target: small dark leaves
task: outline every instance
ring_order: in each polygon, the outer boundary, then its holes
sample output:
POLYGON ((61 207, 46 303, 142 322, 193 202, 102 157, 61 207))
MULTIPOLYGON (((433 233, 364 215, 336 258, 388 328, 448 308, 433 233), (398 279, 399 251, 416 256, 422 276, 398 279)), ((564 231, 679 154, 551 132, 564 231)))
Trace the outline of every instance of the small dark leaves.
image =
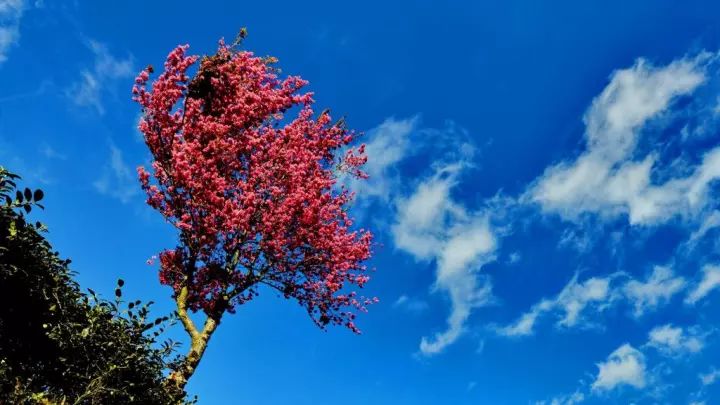
POLYGON ((116 288, 118 289, 115 289, 115 296, 119 298, 120 297, 122 296, 122 292, 120 288, 116 288))
POLYGON ((162 322, 162 318, 158 318, 154 321, 154 325, 158 325, 162 322))
POLYGON ((46 226, 38 221, 28 221, 30 211, 41 209, 37 201, 44 199, 43 191, 18 188, 9 179, 16 178, 0 166, 0 228, 0 264, 0 296, 12 300, 16 296, 22 297, 22 302, 4 309, 0 310, 0 390, 0 403, 82 403, 105 404, 143 403, 163 405, 192 403, 173 397, 185 395, 163 383, 170 368, 181 362, 173 356, 174 346, 165 352, 151 335, 162 336, 162 324, 155 326, 155 316, 147 314, 146 304, 135 300, 125 303, 119 298, 123 281, 118 281, 116 294, 118 299, 100 297, 96 291, 82 287, 74 280, 76 276, 69 267, 70 260, 64 259, 43 236, 46 226), (85 399, 84 392, 92 394, 85 399), (6 318, 13 322, 5 324, 6 318))
POLYGON ((119 287, 123 287, 124 285, 124 281, 123 279, 119 279, 117 280, 117 284, 119 287))

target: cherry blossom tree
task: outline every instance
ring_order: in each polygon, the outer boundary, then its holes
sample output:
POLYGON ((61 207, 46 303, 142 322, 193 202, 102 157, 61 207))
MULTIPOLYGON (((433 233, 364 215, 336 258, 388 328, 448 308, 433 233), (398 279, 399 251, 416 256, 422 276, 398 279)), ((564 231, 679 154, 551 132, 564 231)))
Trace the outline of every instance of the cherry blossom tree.
POLYGON ((351 287, 362 287, 369 280, 364 262, 371 256, 371 232, 355 228, 346 208, 354 195, 339 183, 340 176, 368 177, 361 169, 366 160, 364 146, 350 147, 358 134, 347 129, 343 121, 333 122, 328 112, 314 113, 312 93, 302 91, 308 83, 295 75, 281 79, 273 58, 263 58, 220 41, 216 54, 203 57, 187 55, 188 45, 176 47, 167 57, 163 71, 150 85, 151 66, 137 76, 132 98, 141 105, 143 115, 138 126, 153 157, 152 169, 138 168, 140 182, 147 195, 147 202, 179 231, 178 245, 159 253, 159 282, 172 288, 179 318, 190 339, 190 349, 181 365, 169 377, 168 381, 182 388, 195 371, 221 319, 258 295, 262 288, 269 288, 303 306, 317 326, 342 325, 359 334, 354 321, 356 314, 378 299, 359 296, 351 287), (203 312, 204 325, 195 324, 188 312, 203 312))

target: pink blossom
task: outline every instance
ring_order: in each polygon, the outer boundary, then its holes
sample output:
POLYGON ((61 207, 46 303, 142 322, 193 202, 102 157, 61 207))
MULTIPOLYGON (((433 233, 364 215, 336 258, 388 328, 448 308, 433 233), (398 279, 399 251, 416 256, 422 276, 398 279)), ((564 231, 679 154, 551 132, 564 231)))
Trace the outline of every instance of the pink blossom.
POLYGON ((136 77, 132 98, 142 106, 143 114, 139 128, 153 157, 152 169, 138 168, 138 175, 149 205, 160 212, 179 232, 178 247, 159 253, 161 283, 172 286, 177 296, 181 288, 188 288, 187 307, 196 311, 201 310, 212 316, 232 311, 257 296, 259 286, 271 287, 287 298, 295 299, 321 328, 329 324, 344 325, 359 334, 351 308, 361 312, 376 299, 355 299, 355 293, 347 292, 349 286, 362 287, 369 279, 364 263, 371 255, 372 234, 364 230, 354 230, 346 208, 353 196, 349 191, 336 187, 339 171, 361 178, 367 177, 361 168, 367 160, 363 146, 356 149, 348 147, 357 137, 341 123, 333 123, 329 113, 314 114, 312 93, 302 91, 308 82, 293 76, 281 79, 268 60, 244 51, 235 51, 221 42, 216 55, 202 58, 186 54, 188 46, 179 46, 169 54, 159 77, 149 84, 152 68, 145 69, 136 77), (197 73, 188 72, 199 62, 197 73))

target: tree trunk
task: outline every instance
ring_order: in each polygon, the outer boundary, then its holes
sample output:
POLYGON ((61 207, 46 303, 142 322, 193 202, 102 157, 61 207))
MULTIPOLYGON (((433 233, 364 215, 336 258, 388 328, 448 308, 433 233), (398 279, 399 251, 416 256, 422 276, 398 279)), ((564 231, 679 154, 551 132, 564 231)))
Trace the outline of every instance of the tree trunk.
POLYGON ((207 347, 209 341, 220 322, 220 316, 214 317, 208 316, 203 327, 202 332, 198 330, 187 312, 187 302, 188 291, 187 287, 183 287, 176 295, 176 300, 178 316, 191 339, 191 344, 190 349, 184 360, 178 369, 172 372, 167 379, 167 383, 182 391, 186 385, 189 379, 194 373, 207 347))
POLYGON ((207 347, 209 341, 219 322, 212 318, 208 318, 205 323, 202 333, 192 337, 190 349, 182 365, 168 376, 168 380, 175 386, 183 390, 189 379, 194 373, 207 347))

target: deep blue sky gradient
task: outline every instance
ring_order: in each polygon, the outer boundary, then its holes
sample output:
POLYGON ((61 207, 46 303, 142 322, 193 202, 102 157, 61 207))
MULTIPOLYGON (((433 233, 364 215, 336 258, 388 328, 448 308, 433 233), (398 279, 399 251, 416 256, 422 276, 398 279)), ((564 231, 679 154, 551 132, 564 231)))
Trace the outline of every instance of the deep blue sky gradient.
MULTIPOLYGON (((220 37, 232 38, 241 26, 248 27, 247 49, 278 57, 284 73, 298 74, 309 80, 320 109, 328 106, 336 116, 345 115, 350 127, 368 132, 388 118, 405 119, 417 116, 420 127, 442 129, 452 120, 477 147, 474 168, 464 174, 454 197, 469 207, 478 207, 495 194, 518 195, 552 163, 575 156, 584 148, 582 116, 614 70, 631 66, 639 56, 661 66, 690 53, 720 50, 720 3, 713 1, 489 1, 239 2, 226 1, 116 2, 46 0, 40 5, 28 0, 19 23, 20 38, 0 67, 0 164, 25 176, 26 184, 45 189, 47 210, 33 215, 50 227, 49 239, 63 255, 71 258, 81 284, 110 296, 117 277, 126 279, 126 296, 155 300, 158 313, 172 310, 169 290, 159 285, 155 270, 144 261, 175 242, 172 228, 144 204, 133 180, 116 182, 110 162, 111 149, 117 147, 130 170, 150 159, 135 127, 140 109, 129 99, 134 73, 147 64, 159 66, 175 44, 190 43, 192 52, 211 53, 220 37), (103 110, 75 104, 69 90, 94 63, 91 41, 102 43, 115 58, 132 60, 132 75, 103 80, 99 93, 103 110), (127 190, 123 198, 99 192, 92 184, 107 174, 113 186, 127 190)), ((440 354, 426 358, 418 354, 419 338, 443 329, 449 309, 447 296, 431 292, 435 267, 395 248, 387 227, 377 226, 378 250, 370 264, 376 271, 366 293, 382 299, 359 319, 361 337, 341 329, 318 331, 301 308, 268 291, 224 320, 189 387, 202 404, 526 404, 570 393, 594 379, 598 363, 625 341, 641 347, 652 327, 669 322, 717 327, 719 299, 710 295, 700 310, 683 306, 680 298, 639 320, 627 316, 628 306, 614 306, 594 320, 603 327, 562 331, 541 321, 534 336, 516 340, 493 335, 488 325, 510 323, 540 299, 557 295, 577 270, 584 277, 622 271, 641 278, 656 266, 673 260, 676 247, 688 237, 681 224, 637 229, 618 221, 594 235, 593 247, 583 253, 558 243, 568 224, 553 216, 534 220, 503 238, 497 259, 481 269, 493 278, 496 304, 473 311, 466 334, 440 354), (392 305, 401 294, 423 301, 428 308, 412 312, 392 305), (509 255, 518 252, 520 261, 509 264, 509 255)), ((712 334, 703 352, 691 358, 664 362, 666 370, 655 370, 673 385, 654 398, 629 386, 604 395, 587 395, 586 403, 689 403, 700 389, 698 374, 714 366, 720 350, 712 334)), ((675 271, 693 279, 703 264, 718 257, 713 243, 705 243, 675 271)), ((405 186, 428 174, 429 165, 421 158, 400 169, 405 186)), ((379 209, 363 216, 366 226, 393 221, 379 209)), ((720 404, 720 389, 709 385, 701 398, 720 404)), ((718 145, 717 133, 694 147, 698 150, 718 145)), ((435 147, 458 148, 460 136, 435 147)), ((649 351, 648 365, 660 364, 649 351)))

